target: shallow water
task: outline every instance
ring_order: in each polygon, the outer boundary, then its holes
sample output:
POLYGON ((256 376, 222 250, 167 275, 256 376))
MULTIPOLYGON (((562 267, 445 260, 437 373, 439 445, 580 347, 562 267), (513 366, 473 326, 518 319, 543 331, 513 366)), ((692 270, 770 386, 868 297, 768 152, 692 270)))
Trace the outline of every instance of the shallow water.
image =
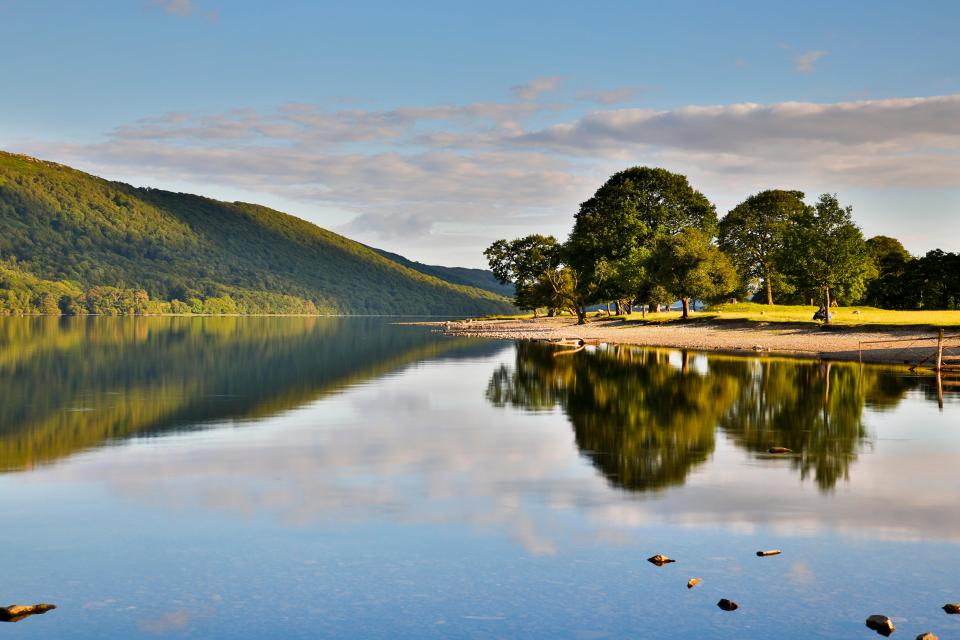
POLYGON ((960 399, 948 384, 941 411, 934 381, 893 369, 606 347, 561 355, 536 345, 442 337, 425 327, 392 325, 384 319, 252 318, 141 318, 133 319, 0 319, 0 499, 3 503, 1 602, 56 602, 58 610, 2 626, 5 637, 378 638, 822 638, 873 637, 863 620, 872 613, 891 615, 903 638, 930 630, 945 638, 960 636, 960 616, 946 616, 940 606, 960 600, 960 478, 960 399), (659 552, 679 560, 658 569, 644 560, 659 552), (715 607, 722 596, 740 603, 735 613, 715 607), (782 548, 780 556, 757 558, 757 549, 782 548), (769 456, 770 446, 790 447, 792 454, 769 456), (704 579, 694 590, 685 587, 692 576, 704 579))

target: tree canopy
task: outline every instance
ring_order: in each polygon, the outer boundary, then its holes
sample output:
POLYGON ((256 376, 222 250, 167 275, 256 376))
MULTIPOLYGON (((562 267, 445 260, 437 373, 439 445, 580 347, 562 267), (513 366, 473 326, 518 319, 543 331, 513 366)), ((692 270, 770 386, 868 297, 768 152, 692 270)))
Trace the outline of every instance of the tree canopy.
POLYGON ((744 280, 756 279, 761 282, 766 294, 766 304, 774 304, 774 291, 789 292, 792 288, 778 268, 778 256, 783 249, 785 233, 790 223, 807 210, 803 192, 775 189, 760 192, 749 197, 733 209, 720 221, 719 245, 730 257, 744 280))
MULTIPOLYGON (((852 221, 852 207, 841 207, 835 194, 823 194, 814 207, 803 211, 786 232, 781 258, 786 273, 793 277, 799 288, 810 291, 823 291, 826 308, 830 307, 832 293, 851 299, 859 299, 863 294, 872 263, 862 232, 852 221)), ((829 312, 825 320, 829 323, 829 312)))

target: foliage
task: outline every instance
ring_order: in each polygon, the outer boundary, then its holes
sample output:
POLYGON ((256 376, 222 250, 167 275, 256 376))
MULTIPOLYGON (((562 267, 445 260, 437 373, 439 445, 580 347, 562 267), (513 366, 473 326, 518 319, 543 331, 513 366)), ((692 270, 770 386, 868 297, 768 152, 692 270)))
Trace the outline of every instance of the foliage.
POLYGON ((867 240, 867 249, 870 255, 872 263, 872 276, 869 281, 865 298, 866 303, 871 305, 888 308, 900 308, 911 295, 909 291, 902 288, 905 283, 903 277, 908 265, 913 258, 899 240, 886 236, 876 236, 867 240))
POLYGON ((895 278, 894 290, 903 292, 901 305, 892 305, 896 308, 917 309, 938 309, 953 310, 960 309, 960 254, 934 250, 922 257, 911 261, 905 265, 902 275, 895 278))
MULTIPOLYGON (((0 259, 17 258, 19 270, 40 281, 70 283, 73 299, 97 287, 111 287, 125 291, 145 291, 150 300, 171 309, 173 299, 188 304, 194 312, 396 314, 473 314, 509 311, 507 300, 489 291, 453 284, 394 262, 367 247, 294 217, 258 205, 222 202, 193 195, 133 187, 97 178, 64 166, 0 152, 0 259)), ((110 310, 126 314, 132 306, 120 301, 128 295, 111 293, 106 297, 115 301, 110 310)), ((6 308, 25 306, 22 299, 29 289, 17 288, 14 302, 7 301, 6 308)), ((100 290, 96 306, 106 303, 100 290)))
POLYGON ((558 279, 556 272, 560 263, 560 248, 555 238, 551 236, 531 235, 513 241, 499 240, 491 244, 484 252, 494 277, 501 283, 512 283, 515 288, 514 303, 519 308, 533 310, 535 315, 538 308, 547 307, 551 312, 563 304, 553 286, 558 279))
POLYGON ((672 298, 680 298, 683 304, 683 317, 687 318, 689 310, 689 300, 694 299, 709 300, 724 296, 736 287, 737 279, 735 270, 729 259, 710 240, 705 233, 695 228, 686 228, 675 235, 664 238, 659 242, 654 254, 654 280, 670 293, 672 298))
POLYGON ((803 200, 804 192, 780 190, 765 190, 749 197, 733 209, 720 221, 719 244, 736 266, 743 280, 761 280, 767 304, 774 304, 774 291, 789 292, 792 288, 779 271, 777 261, 778 254, 783 250, 785 232, 792 221, 808 209, 803 200))
POLYGON ((644 284, 643 272, 623 267, 624 263, 642 265, 660 238, 676 234, 685 228, 696 227, 711 236, 716 232, 717 219, 715 208, 704 195, 691 187, 685 177, 660 168, 634 167, 615 174, 588 200, 581 205, 566 247, 569 266, 577 272, 581 294, 592 302, 605 299, 633 299, 644 284))
POLYGON ((799 289, 809 291, 818 290, 823 291, 829 308, 831 293, 850 302, 859 300, 865 291, 866 280, 872 265, 866 243, 860 230, 852 221, 852 207, 843 208, 835 195, 823 193, 814 208, 803 211, 795 220, 786 233, 780 260, 784 272, 791 276, 799 289))

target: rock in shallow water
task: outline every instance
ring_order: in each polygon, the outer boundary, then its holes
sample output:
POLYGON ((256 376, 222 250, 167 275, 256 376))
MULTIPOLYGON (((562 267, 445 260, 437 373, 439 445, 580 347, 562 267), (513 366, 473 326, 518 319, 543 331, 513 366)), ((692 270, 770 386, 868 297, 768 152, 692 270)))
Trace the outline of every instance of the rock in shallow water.
POLYGON ((702 579, 698 578, 693 578, 688 581, 687 586, 688 590, 692 588, 701 582, 702 582, 702 579))
POLYGON ((738 604, 728 599, 725 598, 720 600, 717 604, 718 607, 725 611, 733 611, 738 609, 738 604))
POLYGON ((916 640, 939 640, 939 638, 934 634, 930 632, 926 632, 921 634, 916 637, 916 640))
POLYGON ((769 454, 781 454, 792 453, 791 449, 784 447, 771 447, 767 450, 769 454))
POLYGON ((947 614, 960 614, 960 603, 951 603, 943 605, 943 609, 947 614))
POLYGON ((764 557, 771 556, 780 555, 781 551, 777 549, 773 550, 768 550, 756 551, 756 555, 760 557, 764 557))
POLYGON ((666 564, 676 562, 675 560, 660 554, 658 554, 647 559, 649 562, 658 566, 662 566, 666 564))
POLYGON ((884 636, 889 636, 894 632, 895 628, 891 619, 884 615, 875 614, 868 617, 865 624, 869 628, 884 636))
POLYGON ((56 605, 42 603, 33 605, 11 605, 7 607, 0 607, 0 621, 9 622, 16 622, 32 615, 39 615, 56 608, 56 605))

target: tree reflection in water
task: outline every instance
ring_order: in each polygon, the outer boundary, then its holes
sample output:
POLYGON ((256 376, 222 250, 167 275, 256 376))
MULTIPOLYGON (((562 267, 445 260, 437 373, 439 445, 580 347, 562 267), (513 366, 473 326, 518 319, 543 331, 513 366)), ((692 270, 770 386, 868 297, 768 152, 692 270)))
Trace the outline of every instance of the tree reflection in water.
POLYGON ((841 478, 848 478, 850 466, 868 437, 863 420, 864 406, 882 409, 895 406, 915 381, 885 369, 784 359, 753 359, 682 352, 671 359, 668 352, 630 347, 608 347, 563 356, 547 345, 521 341, 517 346, 515 367, 502 366, 493 373, 486 394, 494 405, 541 411, 561 407, 572 424, 579 449, 615 486, 643 492, 682 484, 689 473, 713 453, 717 428, 738 446, 763 456, 772 445, 793 449, 788 459, 804 480, 811 476, 821 490, 831 491, 841 478))

